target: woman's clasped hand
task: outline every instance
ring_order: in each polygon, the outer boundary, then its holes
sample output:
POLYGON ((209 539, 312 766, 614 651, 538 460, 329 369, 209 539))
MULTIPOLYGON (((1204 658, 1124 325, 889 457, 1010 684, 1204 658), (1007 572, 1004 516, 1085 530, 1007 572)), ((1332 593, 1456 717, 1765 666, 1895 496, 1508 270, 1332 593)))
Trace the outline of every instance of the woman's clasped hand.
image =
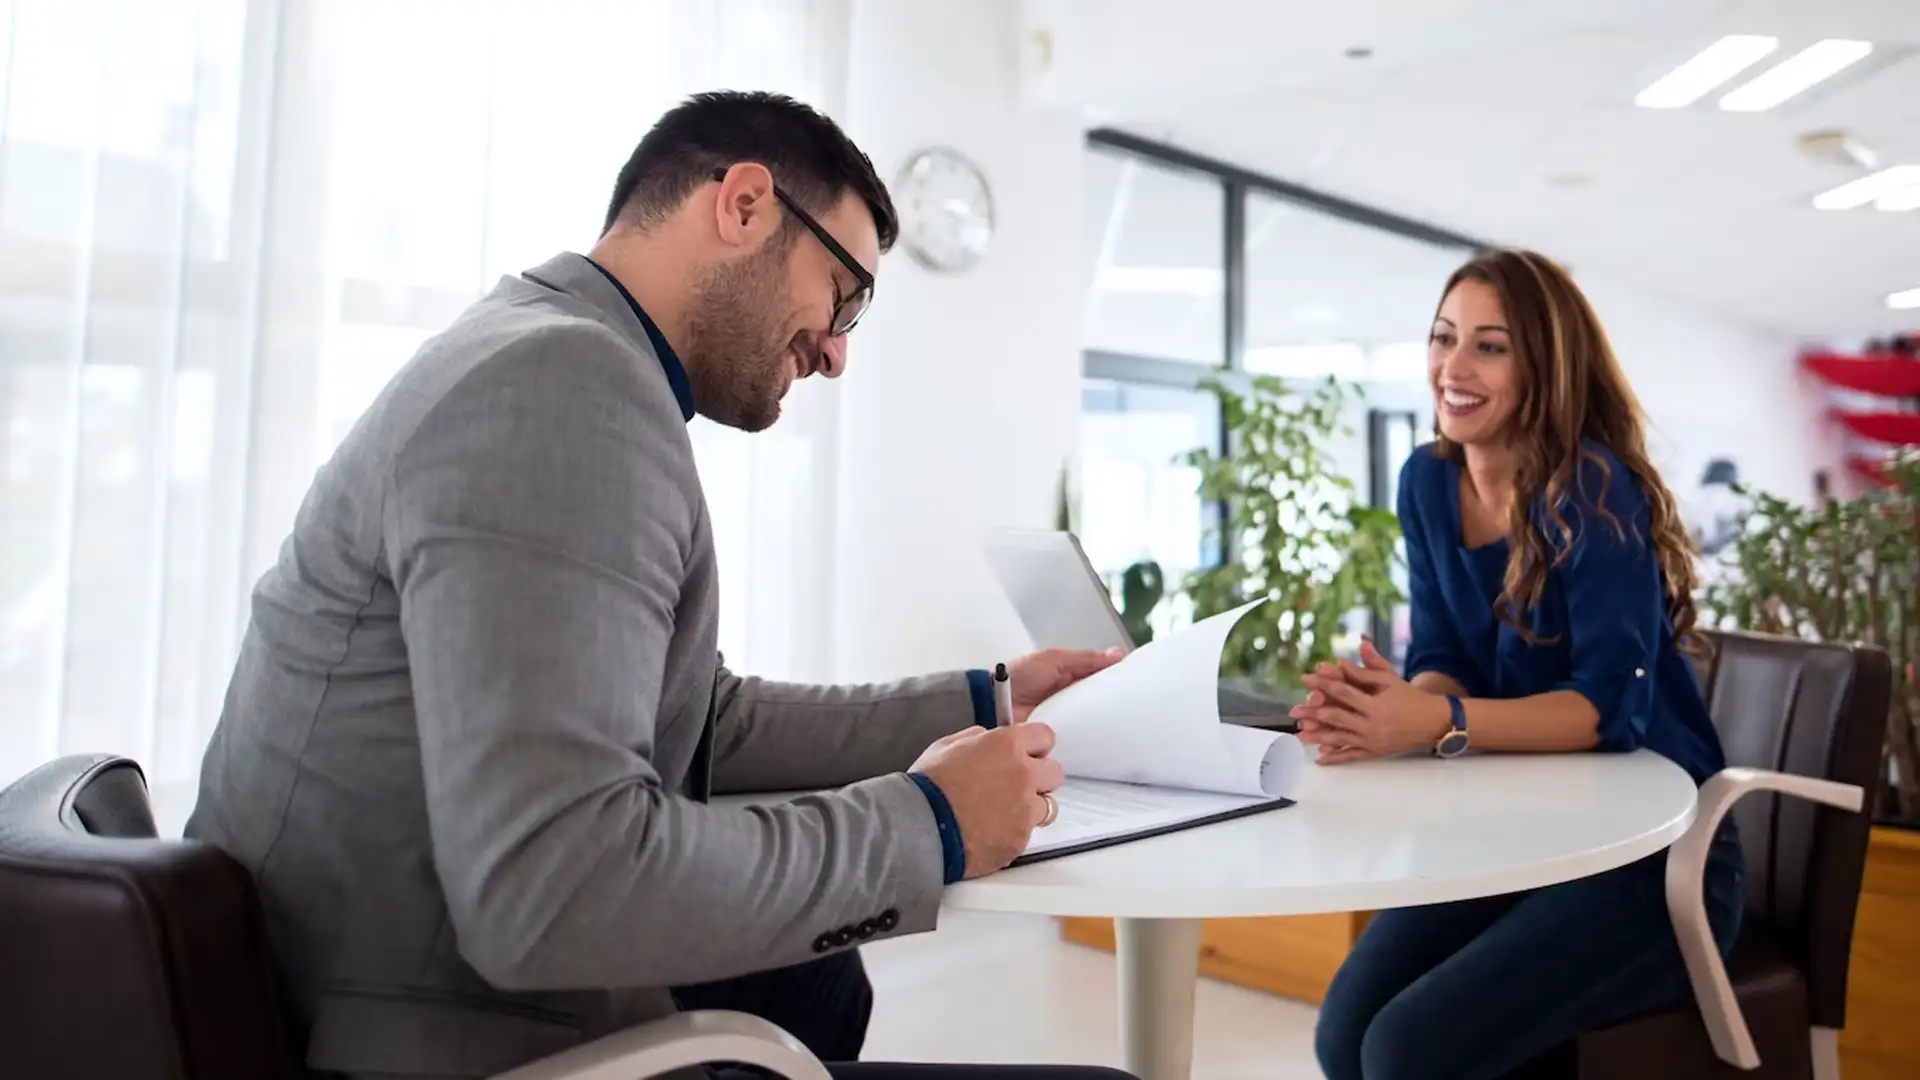
POLYGON ((1430 750, 1450 729, 1450 710, 1444 697, 1419 688, 1404 680, 1368 639, 1363 639, 1359 665, 1348 659, 1320 664, 1302 679, 1310 694, 1289 712, 1299 725, 1300 741, 1318 747, 1318 762, 1331 765, 1416 750, 1430 750))

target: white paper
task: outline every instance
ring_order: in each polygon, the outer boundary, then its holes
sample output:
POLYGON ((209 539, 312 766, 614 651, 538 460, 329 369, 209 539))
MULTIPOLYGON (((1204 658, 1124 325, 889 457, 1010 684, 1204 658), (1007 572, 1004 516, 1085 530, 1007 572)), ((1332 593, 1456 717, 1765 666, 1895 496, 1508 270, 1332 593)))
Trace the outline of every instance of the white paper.
POLYGON ((1096 780, 1070 779, 1052 794, 1059 806, 1058 818, 1050 825, 1033 831, 1024 854, 1030 856, 1087 843, 1135 835, 1272 801, 1268 796, 1249 796, 1145 786, 1096 780))
POLYGON ((1296 736, 1221 723, 1217 712, 1220 654, 1235 623, 1259 600, 1214 616, 1135 650, 1122 661, 1058 693, 1035 709, 1030 720, 1051 725, 1057 737, 1052 755, 1069 777, 1267 799, 1290 796, 1306 759, 1296 736))

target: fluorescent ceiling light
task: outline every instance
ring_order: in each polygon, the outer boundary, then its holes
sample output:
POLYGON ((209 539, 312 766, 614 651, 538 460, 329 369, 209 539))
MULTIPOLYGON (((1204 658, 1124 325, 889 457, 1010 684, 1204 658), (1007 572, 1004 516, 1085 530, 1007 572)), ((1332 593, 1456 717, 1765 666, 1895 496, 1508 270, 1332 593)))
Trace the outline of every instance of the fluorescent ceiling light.
POLYGON ((1750 35, 1732 35, 1718 40, 1640 92, 1634 99, 1635 104, 1644 108, 1669 109, 1686 107, 1778 49, 1778 38, 1750 35))
POLYGON ((1824 210, 1845 210, 1855 208, 1920 184, 1920 165, 1906 164, 1891 167, 1839 186, 1817 195, 1813 201, 1814 208, 1824 210))
POLYGON ((1890 294, 1886 299, 1887 307, 1894 310, 1907 310, 1920 309, 1920 288, 1914 288, 1890 294))
POLYGON ((1892 191, 1878 198, 1874 204, 1877 209, 1883 211, 1899 212, 1920 209, 1920 182, 1910 186, 1892 191))
POLYGON ((1104 292, 1183 294, 1203 297, 1219 293, 1223 289, 1224 277, 1222 271, 1213 268, 1197 267, 1109 266, 1099 269, 1095 287, 1104 292))
POLYGON ((1873 49, 1870 42, 1840 39, 1828 39, 1814 43, 1722 97, 1718 105, 1724 110, 1748 112, 1764 111, 1776 106, 1868 56, 1873 49))

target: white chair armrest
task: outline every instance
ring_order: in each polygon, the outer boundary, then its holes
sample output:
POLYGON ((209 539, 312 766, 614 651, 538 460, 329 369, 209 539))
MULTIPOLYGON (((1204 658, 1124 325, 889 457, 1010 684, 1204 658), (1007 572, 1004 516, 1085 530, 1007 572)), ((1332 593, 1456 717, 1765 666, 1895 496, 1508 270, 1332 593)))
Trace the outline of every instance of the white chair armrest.
POLYGON ((642 1080, 709 1063, 726 1062, 761 1067, 786 1080, 831 1080, 823 1064, 796 1039, 779 1027, 759 1017, 731 1011, 709 1010, 678 1014, 632 1027, 498 1075, 493 1080, 642 1080))
POLYGON ((1709 926, 1704 899, 1704 875, 1708 854, 1721 820, 1740 798, 1757 790, 1793 796, 1855 812, 1862 808, 1865 792, 1859 786, 1760 769, 1729 766, 1708 779, 1700 789, 1694 822, 1669 851, 1665 882, 1667 906, 1695 996, 1716 1055, 1729 1064, 1751 1071, 1761 1063, 1709 926))

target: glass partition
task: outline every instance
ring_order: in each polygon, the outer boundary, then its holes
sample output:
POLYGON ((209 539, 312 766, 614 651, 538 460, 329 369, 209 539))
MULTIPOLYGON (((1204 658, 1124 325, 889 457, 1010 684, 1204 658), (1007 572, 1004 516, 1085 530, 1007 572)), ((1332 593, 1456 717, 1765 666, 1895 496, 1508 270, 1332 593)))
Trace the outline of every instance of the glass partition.
POLYGON ((1218 179, 1166 167, 1136 156, 1094 149, 1087 156, 1087 217, 1084 239, 1092 266, 1090 297, 1086 313, 1084 339, 1085 349, 1211 367, 1225 363, 1225 194, 1218 179))
MULTIPOLYGON (((1123 133, 1096 130, 1088 153, 1086 247, 1092 267, 1084 339, 1078 531, 1090 557, 1110 580, 1140 558, 1159 562, 1171 593, 1185 574, 1231 557, 1233 538, 1216 535, 1226 509, 1199 500, 1195 471, 1173 464, 1176 455, 1200 446, 1219 449, 1228 438, 1217 403, 1196 384, 1214 373, 1276 376, 1305 383, 1333 376, 1361 388, 1329 450, 1360 500, 1392 508, 1400 465, 1432 429, 1432 407, 1427 382, 1427 332, 1445 280, 1479 245, 1470 239, 1123 133)), ((1344 621, 1336 648, 1351 652, 1365 631, 1392 657, 1403 654, 1406 630, 1405 607, 1383 618, 1358 610, 1344 621)), ((1179 622, 1180 606, 1163 604, 1156 622, 1179 622)))

